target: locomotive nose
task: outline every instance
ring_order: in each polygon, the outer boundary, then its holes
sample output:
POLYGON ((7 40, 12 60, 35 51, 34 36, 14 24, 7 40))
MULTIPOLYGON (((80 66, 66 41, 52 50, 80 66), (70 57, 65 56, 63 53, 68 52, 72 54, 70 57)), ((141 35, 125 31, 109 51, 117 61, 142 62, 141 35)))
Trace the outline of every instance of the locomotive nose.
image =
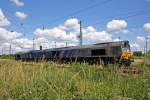
POLYGON ((131 52, 127 51, 123 51, 121 56, 126 59, 130 59, 132 55, 131 56, 131 52))

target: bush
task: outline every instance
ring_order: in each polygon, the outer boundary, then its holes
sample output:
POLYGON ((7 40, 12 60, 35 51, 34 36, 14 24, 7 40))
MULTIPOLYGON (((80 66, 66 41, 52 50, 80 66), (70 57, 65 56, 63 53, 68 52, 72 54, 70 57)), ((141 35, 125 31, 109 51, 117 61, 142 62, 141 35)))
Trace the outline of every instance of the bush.
POLYGON ((14 59, 13 55, 0 55, 0 59, 14 59))
POLYGON ((133 56, 138 57, 144 56, 143 55, 142 51, 135 51, 134 53, 133 51, 133 56))
POLYGON ((145 55, 146 58, 150 60, 150 51, 148 51, 145 55))

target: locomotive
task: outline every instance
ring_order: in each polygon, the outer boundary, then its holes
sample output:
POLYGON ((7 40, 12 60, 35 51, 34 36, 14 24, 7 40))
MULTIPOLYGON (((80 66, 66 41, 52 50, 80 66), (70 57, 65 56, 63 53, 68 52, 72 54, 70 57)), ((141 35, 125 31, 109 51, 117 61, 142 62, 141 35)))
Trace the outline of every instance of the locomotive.
POLYGON ((91 64, 99 64, 103 65, 114 64, 119 64, 119 66, 129 66, 131 62, 131 57, 130 46, 129 41, 119 41, 117 42, 111 42, 99 43, 90 45, 76 46, 65 47, 59 48, 55 48, 43 50, 34 50, 27 52, 23 53, 19 53, 15 54, 15 58, 16 60, 29 61, 43 61, 41 60, 48 61, 56 61, 60 63, 77 62, 85 62, 91 64))

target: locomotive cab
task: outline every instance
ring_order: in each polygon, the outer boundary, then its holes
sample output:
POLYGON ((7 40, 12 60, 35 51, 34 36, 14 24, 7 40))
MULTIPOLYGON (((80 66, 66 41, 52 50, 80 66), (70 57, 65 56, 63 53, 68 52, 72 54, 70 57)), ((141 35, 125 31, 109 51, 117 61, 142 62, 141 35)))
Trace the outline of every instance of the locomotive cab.
POLYGON ((122 53, 121 56, 126 59, 130 59, 131 58, 131 54, 129 42, 125 42, 123 45, 122 49, 122 53))
POLYGON ((129 43, 127 40, 122 46, 122 52, 121 53, 119 62, 119 66, 123 66, 126 67, 130 65, 131 63, 131 57, 132 57, 129 43))

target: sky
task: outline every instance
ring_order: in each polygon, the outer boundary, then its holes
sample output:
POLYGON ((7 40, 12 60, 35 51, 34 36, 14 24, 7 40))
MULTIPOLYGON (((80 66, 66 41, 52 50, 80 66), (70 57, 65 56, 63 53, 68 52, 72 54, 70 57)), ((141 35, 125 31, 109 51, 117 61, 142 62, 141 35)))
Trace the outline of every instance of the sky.
MULTIPOLYGON (((132 51, 139 50, 144 50, 146 38, 150 37, 150 7, 149 9, 150 4, 150 0, 0 0, 0 54, 6 53, 6 54, 10 53, 14 53, 22 51, 26 51, 34 49, 39 49, 39 46, 42 45, 44 49, 52 48, 56 47, 60 47, 69 46, 75 46, 79 44, 79 38, 78 40, 79 30, 79 21, 83 22, 82 23, 83 39, 83 44, 85 45, 103 42, 113 41, 126 40, 130 41, 132 51), (34 41, 34 47, 32 46, 34 41), (11 51, 9 50, 11 45, 11 51)), ((150 45, 148 44, 148 48, 150 48, 150 45)), ((150 40, 148 39, 149 44, 150 40)))

